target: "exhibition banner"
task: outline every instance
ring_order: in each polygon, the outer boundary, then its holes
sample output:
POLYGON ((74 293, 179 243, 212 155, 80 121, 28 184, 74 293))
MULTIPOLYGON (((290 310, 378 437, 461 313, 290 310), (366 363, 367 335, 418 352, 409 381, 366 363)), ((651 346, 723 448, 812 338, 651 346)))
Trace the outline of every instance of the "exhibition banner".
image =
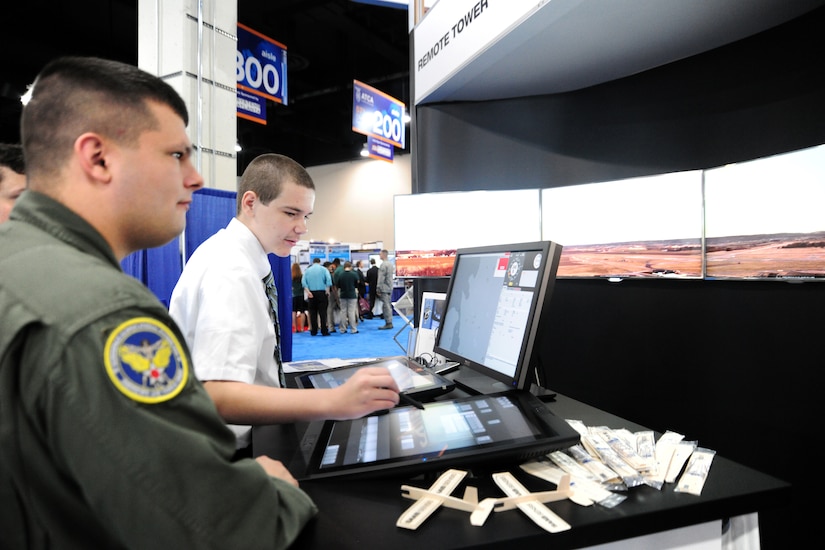
POLYGON ((390 162, 392 162, 394 158, 394 148, 393 144, 369 136, 367 144, 369 157, 390 162))
POLYGON ((236 80, 238 90, 242 90, 285 105, 288 103, 287 90, 287 50, 286 46, 238 22, 237 26, 238 38, 238 46, 236 52, 236 80))
POLYGON ((405 145, 405 127, 403 119, 405 108, 404 103, 364 83, 353 80, 353 118, 352 127, 353 131, 382 140, 404 149, 405 145))
POLYGON ((237 116, 261 124, 266 125, 266 102, 265 98, 251 94, 239 89, 236 91, 237 111, 237 116))

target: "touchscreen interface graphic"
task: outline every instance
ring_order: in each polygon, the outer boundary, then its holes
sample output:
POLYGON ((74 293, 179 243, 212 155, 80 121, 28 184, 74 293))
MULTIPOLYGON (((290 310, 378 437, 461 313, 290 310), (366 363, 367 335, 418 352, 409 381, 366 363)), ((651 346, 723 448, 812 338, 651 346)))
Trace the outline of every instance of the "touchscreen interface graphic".
POLYGON ((395 409, 384 415, 367 417, 347 422, 339 422, 334 425, 323 451, 323 457, 319 466, 320 471, 356 464, 398 460, 418 456, 423 461, 476 447, 500 444, 505 445, 535 440, 542 432, 529 421, 509 395, 497 395, 479 396, 470 400, 429 403, 424 411, 409 406, 395 409))

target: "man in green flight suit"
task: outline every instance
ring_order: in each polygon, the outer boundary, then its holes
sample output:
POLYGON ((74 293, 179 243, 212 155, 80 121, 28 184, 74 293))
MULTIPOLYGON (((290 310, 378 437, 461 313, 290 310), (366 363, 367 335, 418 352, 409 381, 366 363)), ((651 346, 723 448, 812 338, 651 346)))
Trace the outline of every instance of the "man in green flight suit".
POLYGON ((181 232, 193 194, 204 182, 192 162, 193 149, 185 130, 189 115, 180 96, 167 83, 132 66, 102 59, 69 57, 50 62, 37 77, 30 102, 23 109, 21 129, 29 186, 12 208, 9 221, 0 226, 0 532, 2 549, 73 548, 286 548, 318 510, 282 463, 265 457, 232 461, 236 441, 192 370, 189 353, 181 333, 162 305, 144 285, 123 273, 118 262, 134 251, 165 244, 181 232))

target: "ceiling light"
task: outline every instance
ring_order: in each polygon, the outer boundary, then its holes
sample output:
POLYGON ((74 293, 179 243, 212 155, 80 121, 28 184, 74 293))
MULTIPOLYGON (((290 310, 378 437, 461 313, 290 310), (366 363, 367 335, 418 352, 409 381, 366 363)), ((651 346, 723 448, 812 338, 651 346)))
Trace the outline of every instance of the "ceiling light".
POLYGON ((368 157, 369 155, 369 150, 367 144, 365 143, 362 147, 361 151, 360 152, 360 156, 364 157, 368 157))
POLYGON ((20 98, 21 102, 24 106, 28 104, 28 103, 31 99, 33 91, 33 87, 34 86, 31 85, 27 86, 27 90, 20 98))

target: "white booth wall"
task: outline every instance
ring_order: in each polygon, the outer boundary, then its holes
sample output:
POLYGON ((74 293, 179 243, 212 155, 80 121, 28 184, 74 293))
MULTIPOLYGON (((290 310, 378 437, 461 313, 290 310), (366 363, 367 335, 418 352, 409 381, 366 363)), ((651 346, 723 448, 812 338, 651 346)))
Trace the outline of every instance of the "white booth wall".
POLYGON ((383 241, 384 248, 394 251, 394 196, 411 194, 411 169, 410 154, 396 156, 392 163, 374 159, 361 159, 343 163, 315 166, 306 168, 316 185, 316 198, 314 212, 310 218, 309 231, 303 239, 314 241, 353 243, 383 241))

